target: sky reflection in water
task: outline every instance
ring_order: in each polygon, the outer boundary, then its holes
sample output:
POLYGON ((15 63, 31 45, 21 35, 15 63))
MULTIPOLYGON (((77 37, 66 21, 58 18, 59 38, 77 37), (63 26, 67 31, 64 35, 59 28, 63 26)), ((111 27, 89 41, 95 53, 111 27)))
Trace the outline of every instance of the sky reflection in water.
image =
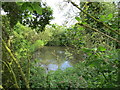
MULTIPOLYGON (((64 70, 65 69, 69 67, 72 67, 69 62, 70 61, 66 61, 63 63, 62 64, 60 67, 60 69, 64 70)), ((48 71, 53 70, 54 71, 58 69, 59 68, 58 65, 54 64, 50 64, 47 66, 48 70, 48 71)))
POLYGON ((63 70, 69 67, 72 67, 71 62, 66 56, 65 51, 66 51, 66 47, 54 47, 50 46, 52 47, 48 46, 50 47, 45 47, 41 49, 35 53, 35 59, 36 57, 39 61, 40 59, 40 63, 39 63, 41 67, 43 67, 48 71, 53 70, 54 71, 58 69, 59 69, 63 70))

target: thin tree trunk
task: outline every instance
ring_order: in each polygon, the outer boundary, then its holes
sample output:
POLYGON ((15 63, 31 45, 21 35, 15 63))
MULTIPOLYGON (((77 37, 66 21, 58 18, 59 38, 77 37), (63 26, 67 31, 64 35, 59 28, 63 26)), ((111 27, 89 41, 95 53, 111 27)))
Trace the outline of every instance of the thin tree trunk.
POLYGON ((29 90, 30 89, 29 84, 29 83, 26 78, 24 73, 18 61, 14 56, 11 51, 7 46, 4 40, 2 39, 3 44, 5 48, 8 52, 13 60, 16 64, 18 68, 18 70, 19 70, 22 77, 25 82, 26 88, 29 90))
POLYGON ((19 90, 20 90, 20 87, 18 85, 16 76, 12 68, 9 63, 7 64, 6 62, 2 61, 5 66, 7 67, 9 72, 12 73, 15 84, 15 87, 19 90))

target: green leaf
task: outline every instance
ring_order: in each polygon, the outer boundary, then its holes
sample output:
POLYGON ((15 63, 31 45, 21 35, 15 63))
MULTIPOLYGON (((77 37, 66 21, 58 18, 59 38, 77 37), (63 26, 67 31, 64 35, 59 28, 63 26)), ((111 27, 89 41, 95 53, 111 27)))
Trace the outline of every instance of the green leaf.
POLYGON ((96 51, 97 51, 97 48, 94 48, 91 50, 96 51))
POLYGON ((107 15, 101 15, 100 17, 100 21, 107 21, 113 18, 113 14, 112 13, 106 16, 107 15))
POLYGON ((80 17, 76 17, 74 18, 78 21, 80 21, 80 17))
POLYGON ((89 66, 93 67, 96 66, 99 70, 101 67, 102 60, 100 59, 95 60, 93 61, 88 63, 89 66))
POLYGON ((113 14, 112 13, 108 15, 107 18, 109 20, 113 18, 113 14))
POLYGON ((80 30, 84 30, 84 28, 82 27, 77 28, 80 30))
POLYGON ((82 24, 87 24, 87 22, 82 22, 82 24))
POLYGON ((34 45, 36 46, 34 47, 44 46, 44 42, 41 40, 37 40, 34 45))
POLYGON ((90 64, 89 65, 89 66, 94 67, 95 66, 99 66, 99 63, 96 61, 95 61, 90 64))
POLYGON ((106 19, 105 15, 101 15, 99 20, 101 21, 105 21, 106 19))
POLYGON ((28 6, 27 9, 31 12, 33 12, 33 8, 30 6, 28 6))
POLYGON ((42 8, 39 8, 37 11, 38 14, 42 15, 42 8))
POLYGON ((105 50, 107 49, 102 46, 98 47, 98 50, 101 51, 107 51, 105 50))
POLYGON ((34 10, 39 14, 42 15, 42 9, 39 5, 38 3, 34 3, 33 6, 34 10))
POLYGON ((88 48, 85 48, 81 49, 82 51, 88 53, 86 52, 91 52, 92 50, 88 48))
MULTIPOLYGON (((22 4, 23 6, 23 2, 16 2, 16 4, 21 6, 22 4)), ((23 0, 19 0, 21 1, 23 0)))
POLYGON ((0 89, 3 89, 2 85, 0 85, 0 89))
POLYGON ((109 22, 108 24, 111 25, 113 24, 109 22))
POLYGON ((27 5, 27 3, 23 3, 21 9, 24 10, 26 9, 27 5))
POLYGON ((21 8, 24 10, 28 9, 30 12, 33 12, 34 9, 31 3, 23 3, 21 8))

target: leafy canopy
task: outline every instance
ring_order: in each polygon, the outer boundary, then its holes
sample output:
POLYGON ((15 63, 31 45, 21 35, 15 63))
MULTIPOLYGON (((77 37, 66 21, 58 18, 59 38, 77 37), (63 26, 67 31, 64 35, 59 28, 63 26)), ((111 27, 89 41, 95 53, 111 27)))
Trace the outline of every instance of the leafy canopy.
POLYGON ((46 25, 49 24, 50 20, 53 19, 52 12, 53 12, 50 7, 46 6, 47 5, 41 2, 3 2, 2 4, 2 8, 7 14, 7 15, 9 18, 11 28, 12 28, 17 24, 18 20, 21 24, 26 25, 32 28, 32 29, 36 29, 37 28, 38 33, 39 31, 43 31, 46 25))

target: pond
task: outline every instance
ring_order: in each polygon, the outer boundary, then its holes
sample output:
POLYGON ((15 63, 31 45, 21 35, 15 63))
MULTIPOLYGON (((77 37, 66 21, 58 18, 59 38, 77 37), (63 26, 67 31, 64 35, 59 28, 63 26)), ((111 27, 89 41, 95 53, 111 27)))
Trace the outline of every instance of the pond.
POLYGON ((80 54, 76 54, 76 51, 75 53, 74 49, 66 47, 54 46, 44 46, 44 47, 36 51, 34 55, 33 54, 33 58, 39 60, 39 63, 38 61, 37 66, 39 66, 44 67, 47 71, 54 70, 54 71, 58 69, 58 68, 63 70, 69 67, 72 67, 77 63, 82 60, 83 60, 83 54, 82 52, 80 56, 80 54))

